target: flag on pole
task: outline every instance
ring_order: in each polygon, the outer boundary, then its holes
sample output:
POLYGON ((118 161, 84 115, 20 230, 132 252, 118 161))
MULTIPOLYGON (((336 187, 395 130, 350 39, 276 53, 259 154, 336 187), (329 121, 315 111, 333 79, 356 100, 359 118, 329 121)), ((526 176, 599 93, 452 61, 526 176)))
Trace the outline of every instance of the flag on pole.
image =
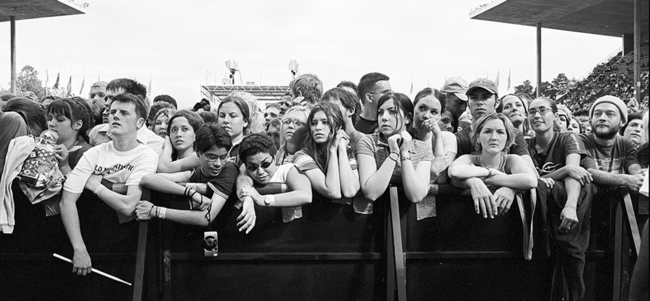
POLYGON ((85 73, 84 76, 81 86, 81 88, 79 94, 80 96, 83 95, 83 91, 85 84, 85 73))
POLYGON ((151 96, 151 78, 150 80, 147 92, 147 96, 151 96))
POLYGON ((49 79, 49 75, 47 67, 46 70, 46 75, 45 86, 47 87, 49 79))
POLYGON ((71 90, 71 75, 69 78, 69 82, 68 82, 66 90, 67 90, 67 95, 70 96, 71 90))
POLYGON ((511 87, 511 67, 509 70, 508 81, 507 86, 507 90, 510 91, 511 87))
POLYGON ((411 79, 410 91, 409 94, 412 94, 413 92, 413 76, 411 79))
POLYGON ((59 77, 60 73, 57 73, 57 77, 55 83, 53 87, 53 89, 58 89, 59 83, 59 77))
POLYGON ((499 85, 499 71, 498 69, 495 81, 495 84, 498 89, 499 85))

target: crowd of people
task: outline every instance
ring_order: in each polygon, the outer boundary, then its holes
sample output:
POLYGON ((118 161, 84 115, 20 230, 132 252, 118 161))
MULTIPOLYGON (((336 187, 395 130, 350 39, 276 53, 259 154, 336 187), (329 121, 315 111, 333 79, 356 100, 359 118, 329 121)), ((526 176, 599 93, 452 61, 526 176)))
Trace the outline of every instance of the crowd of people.
MULTIPOLYGON (((648 57, 646 56, 641 58, 640 89, 641 99, 635 99, 633 60, 633 51, 625 55, 618 54, 606 61, 598 65, 583 79, 576 82, 574 86, 570 87, 565 95, 558 99, 560 103, 564 105, 574 112, 581 110, 588 110, 595 99, 602 95, 610 95, 615 96, 623 100, 628 106, 628 110, 632 112, 642 112, 648 109, 648 99, 649 68, 648 57)), ((642 54, 647 53, 648 45, 647 40, 642 46, 642 54)), ((553 88, 552 83, 550 88, 553 88)))
MULTIPOLYGON (((11 189, 13 181, 24 181, 25 157, 51 159, 62 176, 57 178, 41 167, 33 172, 49 181, 43 186, 26 185, 22 190, 36 206, 47 206, 60 220, 74 252, 73 272, 83 276, 91 272, 92 262, 81 233, 78 206, 83 190, 90 191, 117 213, 121 224, 139 220, 163 219, 204 229, 214 223, 231 198, 240 212, 236 226, 243 235, 256 230, 256 207, 279 207, 285 224, 303 218, 302 206, 309 206, 315 193, 349 207, 358 214, 373 214, 373 204, 393 185, 402 186, 406 201, 421 204, 428 195, 437 195, 440 183, 470 190, 475 212, 490 220, 506 214, 520 194, 535 189, 545 214, 551 241, 563 269, 569 300, 581 300, 585 290, 583 274, 590 230, 589 218, 594 185, 625 187, 634 192, 640 191, 648 168, 648 113, 630 115, 622 99, 607 94, 591 103, 584 121, 579 119, 547 97, 532 98, 522 94, 499 96, 494 82, 483 77, 468 83, 460 77, 449 78, 440 89, 426 87, 411 100, 407 95, 392 90, 389 75, 368 72, 357 83, 343 82, 327 90, 315 74, 301 74, 290 83, 290 93, 284 101, 260 109, 254 95, 237 91, 214 106, 201 101, 191 109, 179 109, 173 96, 158 95, 149 103, 145 86, 129 78, 94 83, 87 99, 76 97, 35 101, 20 97, 2 96, 0 123, 0 168, 4 187, 0 204, 0 225, 4 235, 11 235, 15 226, 11 189), (144 188, 178 196, 185 201, 165 205, 140 199, 144 188), (36 138, 49 131, 57 135, 48 152, 41 152, 36 138), (110 184, 123 184, 128 188, 124 194, 113 191, 110 184)), ((648 225, 643 231, 646 247, 648 225)))

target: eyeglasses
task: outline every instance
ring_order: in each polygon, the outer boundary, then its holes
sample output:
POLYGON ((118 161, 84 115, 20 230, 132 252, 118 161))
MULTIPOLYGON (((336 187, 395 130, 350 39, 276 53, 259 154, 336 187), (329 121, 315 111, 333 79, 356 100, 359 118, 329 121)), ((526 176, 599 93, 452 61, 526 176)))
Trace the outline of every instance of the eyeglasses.
POLYGON ((539 109, 531 108, 529 110, 528 115, 531 117, 533 117, 538 113, 542 116, 551 111, 551 109, 544 107, 540 107, 539 109))
POLYGON ((282 119, 282 123, 286 125, 288 125, 292 123, 296 126, 298 127, 302 127, 302 126, 306 125, 306 123, 296 119, 287 118, 283 120, 282 119))
POLYGON ((274 159, 271 155, 271 160, 269 161, 263 161, 259 166, 256 164, 252 164, 248 165, 247 163, 247 170, 251 172, 255 172, 260 166, 262 169, 266 169, 269 168, 273 163, 274 159))
POLYGON ((217 161, 217 160, 221 160, 222 162, 226 160, 227 158, 227 154, 225 155, 220 156, 209 154, 204 154, 208 162, 213 163, 217 161))

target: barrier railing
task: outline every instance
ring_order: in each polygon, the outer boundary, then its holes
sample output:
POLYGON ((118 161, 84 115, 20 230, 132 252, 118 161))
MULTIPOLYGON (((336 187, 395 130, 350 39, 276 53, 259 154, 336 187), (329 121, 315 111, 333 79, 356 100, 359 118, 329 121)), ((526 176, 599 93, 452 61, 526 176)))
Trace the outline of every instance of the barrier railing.
MULTIPOLYGON (((371 215, 355 214, 350 206, 315 197, 312 204, 303 206, 303 218, 284 224, 278 208, 256 207, 257 225, 249 235, 238 232, 236 219, 240 211, 233 206, 236 200, 230 199, 210 229, 218 232, 219 249, 216 257, 204 257, 203 236, 205 228, 189 227, 163 220, 130 224, 131 234, 121 238, 129 242, 116 250, 102 249, 102 240, 115 240, 109 229, 90 229, 82 223, 82 232, 105 233, 106 237, 88 238, 94 267, 133 283, 133 289, 96 275, 81 277, 70 274, 71 265, 52 258, 53 251, 70 256, 69 242, 62 228, 54 229, 51 222, 32 224, 26 218, 37 213, 16 193, 18 221, 27 226, 13 234, 0 236, 0 288, 7 299, 41 299, 49 294, 66 299, 79 299, 75 292, 94 300, 161 300, 216 298, 234 300, 260 299, 271 300, 331 300, 508 299, 543 300, 551 294, 549 281, 553 276, 554 258, 546 256, 540 226, 535 228, 532 260, 526 261, 522 251, 523 231, 519 205, 515 202, 507 214, 493 219, 485 219, 475 213, 470 195, 450 186, 441 187, 434 203, 436 216, 417 220, 417 206, 408 202, 397 188, 391 187, 384 196, 375 202, 375 212, 371 215)), ((638 248, 638 230, 648 218, 648 200, 619 189, 600 189, 593 202, 591 242, 585 268, 586 300, 625 300, 628 293, 628 283, 638 248)), ((83 192, 80 210, 103 205, 91 193, 83 192)), ((175 197, 152 191, 148 199, 158 204, 179 201, 175 197)), ((95 220, 111 217, 107 222, 115 222, 114 215, 91 216, 90 225, 105 225, 95 220)), ((536 226, 542 224, 537 213, 533 219, 536 226)), ((532 215, 528 208, 524 208, 529 219, 532 215)))

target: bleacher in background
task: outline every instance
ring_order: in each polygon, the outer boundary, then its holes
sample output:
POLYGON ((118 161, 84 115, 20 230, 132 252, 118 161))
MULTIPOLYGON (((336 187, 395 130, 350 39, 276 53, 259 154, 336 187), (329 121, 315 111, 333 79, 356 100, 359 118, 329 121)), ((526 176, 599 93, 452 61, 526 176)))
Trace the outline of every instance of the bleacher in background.
MULTIPOLYGON (((564 104, 574 112, 581 109, 588 109, 592 102, 599 97, 605 95, 611 95, 619 97, 627 103, 634 97, 634 54, 632 51, 624 55, 620 52, 604 62, 599 64, 584 78, 578 81, 570 88, 566 94, 558 98, 558 102, 564 104)), ((641 47, 641 73, 640 77, 641 85, 641 99, 637 100, 639 104, 639 110, 644 110, 648 108, 649 60, 649 44, 646 40, 641 47)))

